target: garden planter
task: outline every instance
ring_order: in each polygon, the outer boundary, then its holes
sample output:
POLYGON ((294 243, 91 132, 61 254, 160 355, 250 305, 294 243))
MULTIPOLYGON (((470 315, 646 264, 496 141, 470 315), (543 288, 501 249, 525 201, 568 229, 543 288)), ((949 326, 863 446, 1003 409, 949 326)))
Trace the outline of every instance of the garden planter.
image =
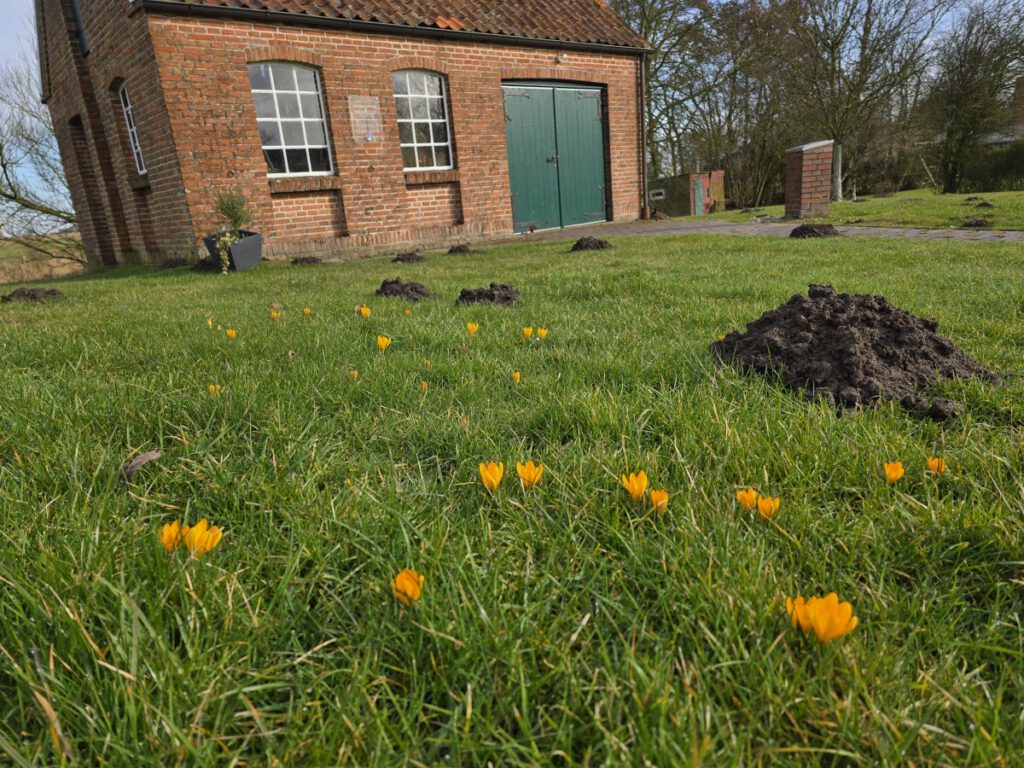
MULTIPOLYGON (((239 271, 254 269, 259 265, 262 248, 262 238, 261 234, 239 229, 241 238, 229 247, 229 267, 234 270, 239 271)), ((221 257, 217 249, 217 242, 223 232, 202 238, 203 239, 211 258, 218 268, 222 267, 221 257)))

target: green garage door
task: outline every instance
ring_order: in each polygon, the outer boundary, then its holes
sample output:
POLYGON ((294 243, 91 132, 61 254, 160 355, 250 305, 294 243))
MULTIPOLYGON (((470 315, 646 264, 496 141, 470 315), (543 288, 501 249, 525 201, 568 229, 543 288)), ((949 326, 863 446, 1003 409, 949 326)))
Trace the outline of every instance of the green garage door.
POLYGON ((604 132, 600 89, 542 84, 508 84, 503 87, 510 177, 515 231, 519 232, 567 226, 606 219, 604 132))

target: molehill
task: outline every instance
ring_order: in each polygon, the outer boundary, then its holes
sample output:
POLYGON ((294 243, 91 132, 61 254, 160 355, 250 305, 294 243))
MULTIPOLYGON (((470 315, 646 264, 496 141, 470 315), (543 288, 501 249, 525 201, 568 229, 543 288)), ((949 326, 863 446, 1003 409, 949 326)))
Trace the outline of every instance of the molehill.
POLYGON ((807 296, 798 295, 748 325, 746 333, 732 332, 711 346, 712 353, 723 362, 745 371, 780 378, 787 386, 812 400, 823 396, 846 408, 876 404, 884 400, 897 400, 910 411, 939 420, 954 416, 963 409, 960 403, 943 399, 929 399, 929 391, 943 380, 977 377, 994 382, 997 377, 936 331, 937 321, 918 317, 890 304, 883 296, 838 294, 832 286, 811 285, 807 296))
POLYGON ((429 298, 431 294, 428 288, 419 283, 413 282, 403 282, 398 276, 392 280, 385 279, 377 290, 376 295, 384 297, 395 297, 414 302, 429 298))

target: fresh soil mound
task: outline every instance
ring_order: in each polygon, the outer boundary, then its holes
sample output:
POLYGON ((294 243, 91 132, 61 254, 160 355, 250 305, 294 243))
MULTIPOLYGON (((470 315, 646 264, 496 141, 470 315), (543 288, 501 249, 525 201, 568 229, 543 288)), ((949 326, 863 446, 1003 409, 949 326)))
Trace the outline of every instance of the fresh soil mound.
POLYGON ((399 277, 392 280, 384 280, 376 293, 378 296, 402 298, 408 301, 414 302, 431 297, 431 293, 424 285, 414 282, 405 283, 399 277))
POLYGON ((416 263, 425 261, 426 257, 416 252, 408 252, 406 253, 401 253, 394 257, 392 261, 394 263, 416 263))
POLYGON ((831 224, 802 224, 791 231, 790 237, 799 239, 808 238, 831 237, 839 237, 843 235, 831 224))
POLYGON ((465 244, 458 244, 453 246, 448 250, 448 254, 455 255, 471 254, 473 252, 469 245, 465 244))
POLYGON ((972 206, 977 209, 983 209, 990 210, 995 208, 995 205, 993 203, 986 201, 982 201, 972 206))
POLYGON ((6 295, 0 297, 0 302, 6 303, 15 301, 40 302, 63 299, 66 296, 60 291, 55 289, 33 288, 19 288, 6 295))
POLYGON ((299 266, 308 265, 315 265, 323 263, 319 257, 306 255, 308 256, 303 256, 295 257, 290 260, 290 264, 299 266))
POLYGON ((477 303, 493 303, 501 305, 510 306, 520 299, 520 292, 511 286, 503 284, 490 283, 489 288, 467 289, 462 289, 456 303, 460 304, 477 303))
POLYGON ((985 219, 974 217, 970 217, 962 223, 961 227, 966 228, 987 228, 991 226, 991 223, 985 219))
POLYGON ((831 286, 811 285, 807 296, 798 295, 748 325, 746 333, 733 332, 710 346, 713 353, 722 361, 748 372, 780 377, 786 385, 812 399, 823 396, 844 407, 874 404, 881 400, 897 400, 908 410, 940 420, 958 414, 961 404, 946 400, 927 401, 925 393, 944 379, 974 377, 995 380, 995 375, 975 361, 949 340, 936 333, 937 321, 919 318, 890 304, 883 296, 839 294, 831 286))
POLYGON ((612 245, 608 241, 589 236, 585 236, 576 241, 572 247, 571 252, 604 250, 611 249, 612 245))

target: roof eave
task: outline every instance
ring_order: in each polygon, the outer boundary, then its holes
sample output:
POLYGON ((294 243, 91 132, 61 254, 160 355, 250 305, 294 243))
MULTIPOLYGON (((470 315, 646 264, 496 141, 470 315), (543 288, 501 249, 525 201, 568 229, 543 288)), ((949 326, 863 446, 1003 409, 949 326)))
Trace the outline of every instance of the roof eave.
POLYGON ((449 30, 433 27, 404 25, 284 12, 237 8, 203 6, 180 2, 176 0, 140 0, 139 4, 145 11, 156 14, 229 18, 247 21, 263 21, 269 23, 328 28, 380 34, 388 34, 495 44, 509 44, 554 49, 641 56, 651 52, 650 48, 578 41, 568 41, 486 33, 449 30))

